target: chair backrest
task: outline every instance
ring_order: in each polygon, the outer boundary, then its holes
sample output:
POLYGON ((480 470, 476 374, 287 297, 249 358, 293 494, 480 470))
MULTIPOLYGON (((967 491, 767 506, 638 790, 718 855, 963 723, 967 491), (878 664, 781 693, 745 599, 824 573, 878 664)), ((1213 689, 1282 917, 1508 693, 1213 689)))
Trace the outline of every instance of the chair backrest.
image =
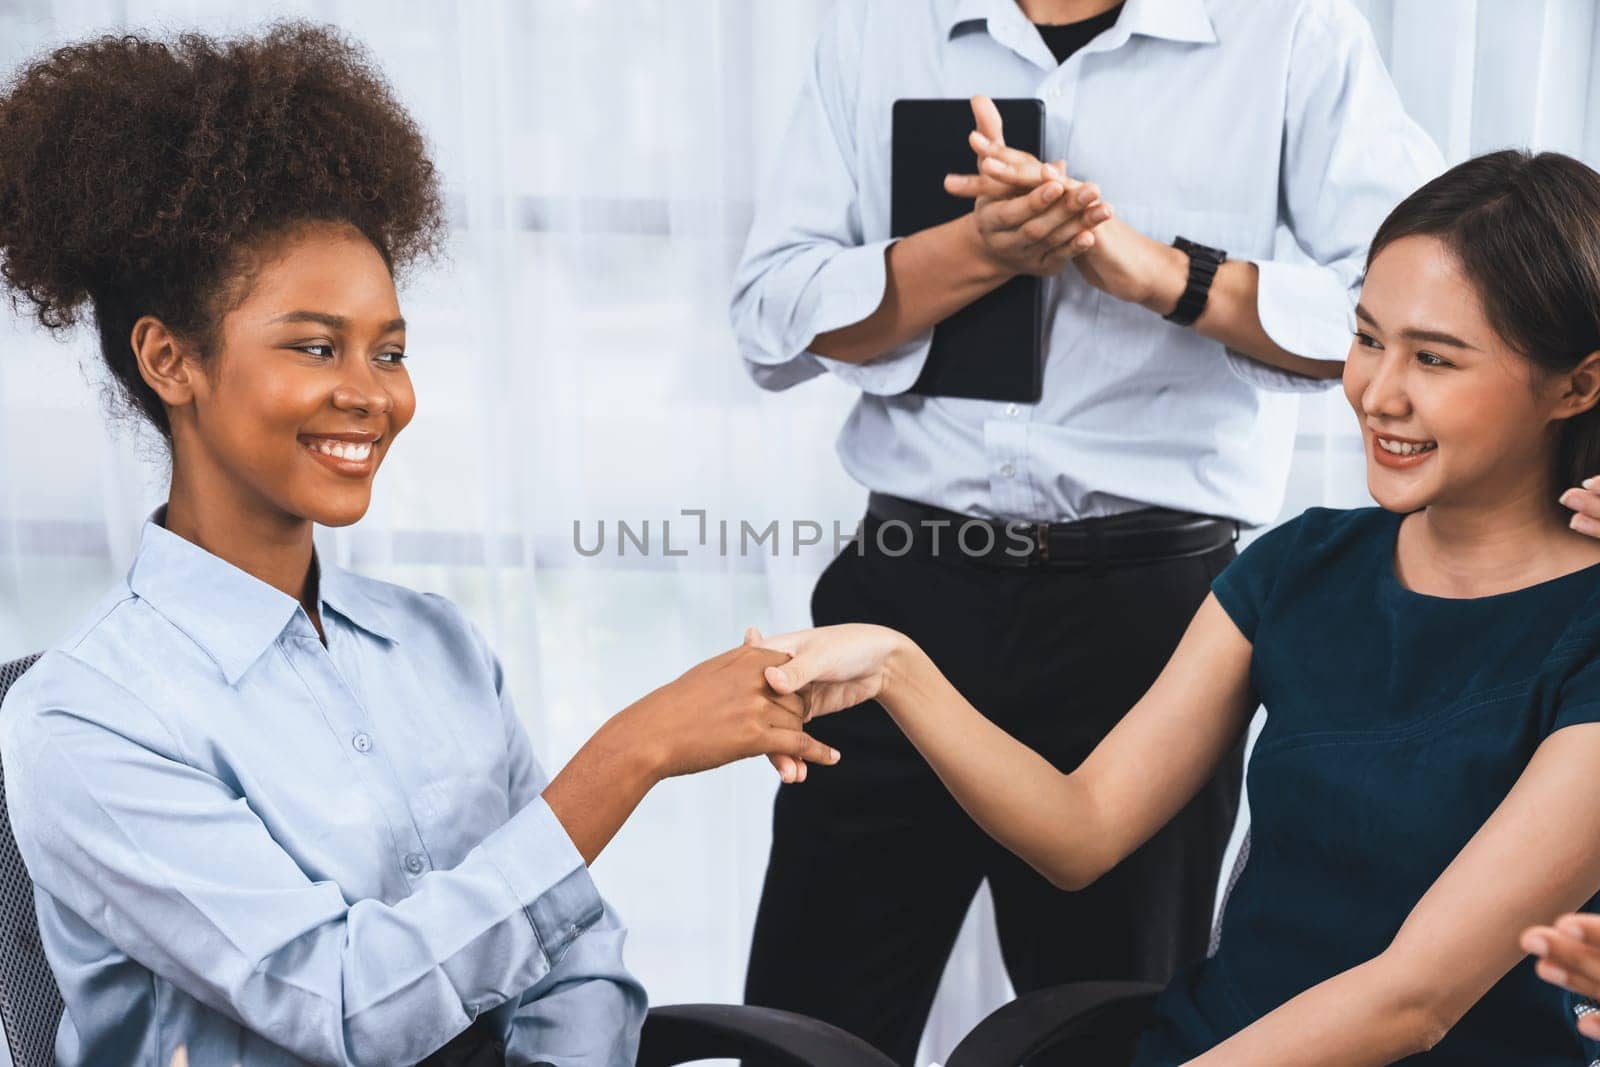
MULTIPOLYGON (((51 1067, 54 1063, 54 1041, 63 1009, 59 990, 42 948, 33 901, 33 886, 16 844, 4 798, 3 769, 0 769, 0 1019, 10 1063, 18 1067, 51 1067)), ((34 655, 0 665, 0 703, 11 686, 39 657, 34 655)))

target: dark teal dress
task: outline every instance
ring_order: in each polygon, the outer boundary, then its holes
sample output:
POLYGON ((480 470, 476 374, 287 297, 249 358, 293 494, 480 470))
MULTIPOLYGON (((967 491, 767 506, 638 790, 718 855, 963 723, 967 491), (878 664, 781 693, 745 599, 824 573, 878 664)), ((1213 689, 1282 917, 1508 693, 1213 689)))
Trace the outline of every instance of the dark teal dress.
MULTIPOLYGON (((1218 600, 1253 645, 1250 679, 1269 716, 1246 773, 1252 821, 1250 859, 1226 906, 1220 951, 1176 978, 1158 1000, 1158 1021, 1141 1042, 1136 1067, 1165 1067, 1197 1056, 1306 989, 1383 952, 1419 899, 1503 800, 1544 738, 1564 726, 1600 721, 1600 565, 1506 594, 1464 600, 1432 597, 1407 590, 1396 579, 1392 559, 1401 516, 1380 509, 1312 510, 1259 538, 1212 585, 1218 600)), ((1404 1062, 1430 1065, 1581 1067, 1595 1058, 1596 1046, 1575 1031, 1572 997, 1538 979, 1526 958, 1485 996, 1432 1051, 1404 1062)))

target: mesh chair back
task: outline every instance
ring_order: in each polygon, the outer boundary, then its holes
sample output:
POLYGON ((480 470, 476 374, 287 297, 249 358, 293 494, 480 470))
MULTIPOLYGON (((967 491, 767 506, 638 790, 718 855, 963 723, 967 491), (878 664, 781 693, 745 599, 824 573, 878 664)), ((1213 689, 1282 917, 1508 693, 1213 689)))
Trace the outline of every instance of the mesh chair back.
MULTIPOLYGON (((33 887, 15 841, 4 798, 3 776, 0 772, 0 1020, 12 1063, 17 1067, 51 1067, 54 1063, 54 1041, 64 1004, 42 948, 33 901, 33 887)), ((35 655, 0 665, 0 702, 14 682, 39 658, 35 655)))

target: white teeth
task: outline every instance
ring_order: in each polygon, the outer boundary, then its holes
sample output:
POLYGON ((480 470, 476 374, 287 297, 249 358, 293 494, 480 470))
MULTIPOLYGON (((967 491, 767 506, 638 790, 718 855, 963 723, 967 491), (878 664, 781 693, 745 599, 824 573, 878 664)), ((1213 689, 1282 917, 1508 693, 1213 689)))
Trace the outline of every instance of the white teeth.
POLYGON ((342 459, 359 462, 369 458, 372 450, 372 442, 351 443, 335 441, 323 438, 316 440, 312 447, 323 454, 342 459))
POLYGON ((1422 453, 1437 448, 1436 443, 1432 442, 1421 444, 1405 443, 1377 437, 1377 444, 1387 452, 1398 455, 1410 455, 1422 453))

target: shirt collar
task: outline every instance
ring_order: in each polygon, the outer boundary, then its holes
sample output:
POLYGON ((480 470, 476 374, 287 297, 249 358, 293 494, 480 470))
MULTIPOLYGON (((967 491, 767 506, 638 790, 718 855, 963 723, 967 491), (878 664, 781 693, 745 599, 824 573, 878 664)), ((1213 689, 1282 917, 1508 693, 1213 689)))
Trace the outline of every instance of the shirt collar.
MULTIPOLYGON (((130 589, 192 640, 217 664, 230 685, 235 684, 299 615, 308 634, 312 632, 297 600, 164 527, 165 506, 154 511, 143 527, 139 548, 127 578, 130 589)), ((335 565, 320 562, 319 601, 356 625, 386 640, 394 640, 387 607, 361 587, 361 581, 335 565)))
POLYGON ((348 571, 326 559, 319 552, 316 557, 319 568, 319 598, 324 608, 330 608, 362 630, 391 643, 396 642, 400 627, 393 603, 381 594, 382 585, 348 571))
MULTIPOLYGON (((1117 28, 1131 36, 1137 34, 1183 42, 1214 43, 1218 40, 1204 0, 1126 0, 1126 5, 1118 19, 1117 28)), ((1015 0, 945 0, 941 28, 947 39, 959 26, 973 22, 1016 18, 1022 14, 1015 0)))

